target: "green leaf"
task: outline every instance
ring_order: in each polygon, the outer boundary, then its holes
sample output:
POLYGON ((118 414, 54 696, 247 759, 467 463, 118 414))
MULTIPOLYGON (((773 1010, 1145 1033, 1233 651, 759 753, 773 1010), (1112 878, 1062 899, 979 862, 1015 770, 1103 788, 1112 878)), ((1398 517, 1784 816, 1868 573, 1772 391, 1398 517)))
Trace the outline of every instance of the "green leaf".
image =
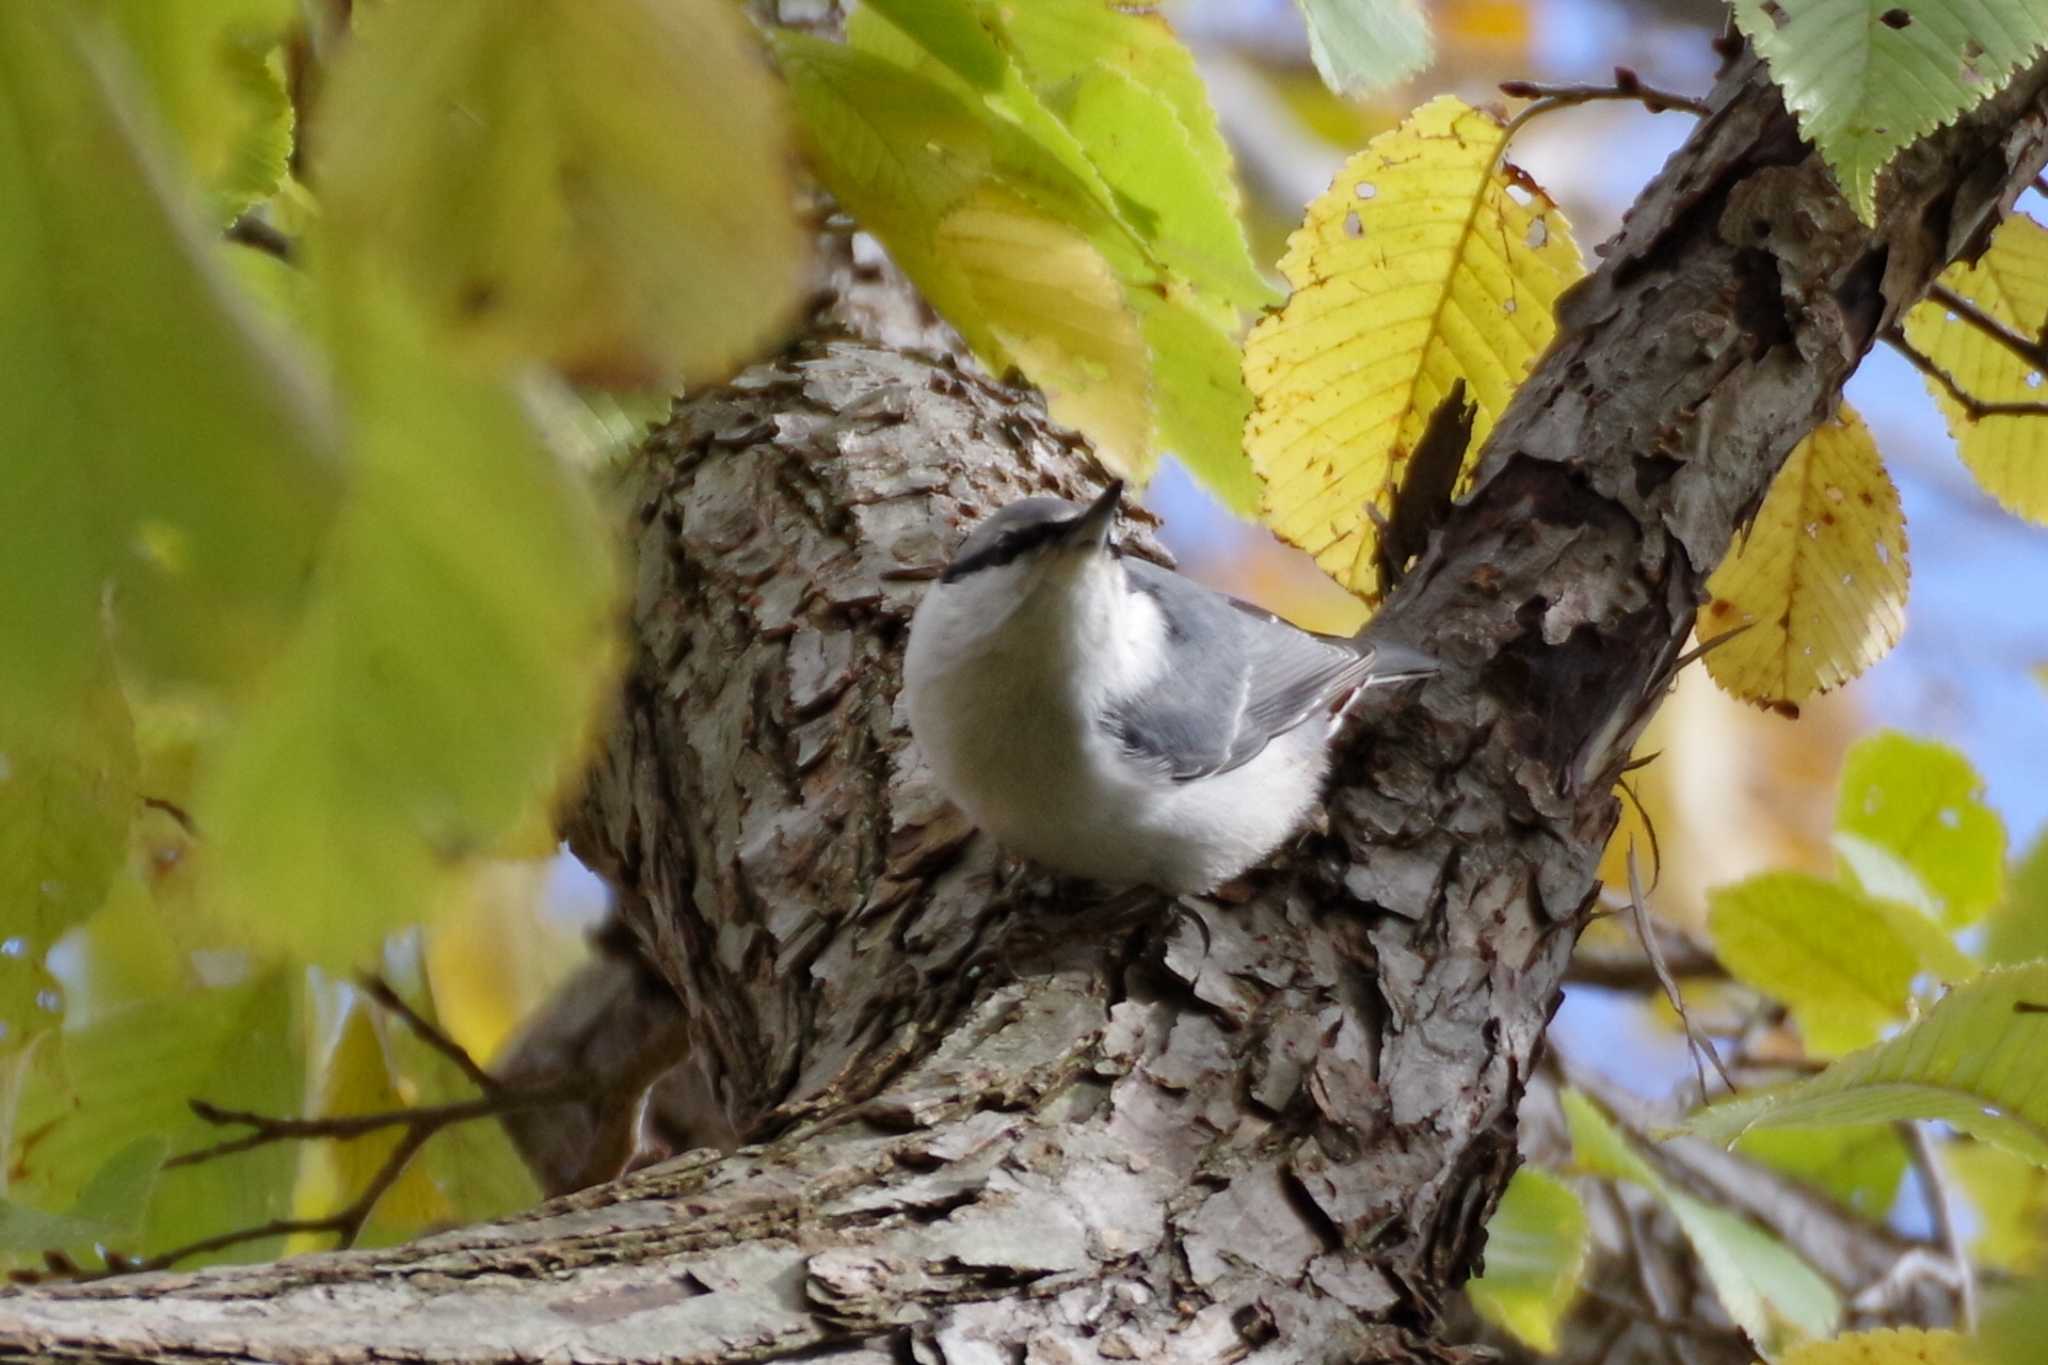
POLYGON ((43 1212, 0 1198, 0 1252, 32 1253, 103 1242, 119 1234, 120 1229, 108 1223, 43 1212))
POLYGON ((1247 520, 1256 518, 1262 485, 1243 449, 1243 428, 1253 400, 1244 382, 1237 342, 1206 310, 1183 298, 1164 297, 1150 290, 1134 288, 1127 295, 1138 314, 1151 353, 1157 437, 1226 508, 1247 520))
POLYGON ((1841 1319, 1843 1305, 1825 1279, 1776 1238, 1726 1210, 1713 1207, 1670 1185, 1632 1146, 1590 1099, 1575 1090, 1566 1090, 1561 1097, 1576 1161, 1589 1172, 1635 1183, 1649 1190, 1671 1211, 1698 1256, 1722 1306, 1756 1346, 1768 1352, 1802 1338, 1823 1338, 1833 1334, 1841 1319))
POLYGON ((1105 67, 1119 71, 1171 106, 1192 147, 1210 193, 1235 216, 1241 205, 1241 193, 1231 172, 1232 158, 1193 55, 1155 9, 1103 4, 1096 0, 1035 0, 1031 4, 1010 6, 1005 15, 1007 39, 1033 88, 1044 92, 1071 89, 1105 67))
POLYGON ((1838 830, 1886 849, 1910 868, 1927 890, 1941 921, 1954 928, 1972 923, 2001 900, 2003 892, 2005 833, 1998 815, 1982 800, 1982 782, 1966 758, 1951 746, 1884 731, 1854 745, 1845 761, 1836 820, 1838 830))
POLYGON ((1892 1124, 1873 1124, 1824 1129, 1754 1131, 1744 1136, 1736 1146, 1741 1154, 1820 1188, 1847 1208, 1879 1222, 1890 1215, 1909 1157, 1892 1124))
POLYGON ((1484 1273, 1468 1282, 1466 1290, 1477 1313, 1536 1351, 1553 1354, 1559 1347, 1558 1328, 1576 1296, 1585 1267, 1589 1242, 1587 1213, 1577 1194, 1561 1180, 1539 1169, 1523 1165, 1515 1174, 1487 1226, 1484 1273))
POLYGON ((318 190, 337 238, 373 246, 401 276, 428 317, 482 361, 507 367, 537 357, 580 379, 632 387, 679 375, 691 383, 721 375, 773 338, 800 302, 805 242, 795 217, 781 91, 752 49, 753 37, 738 9, 719 0, 532 0, 509 8, 489 0, 384 5, 363 14, 322 95, 313 143, 318 190))
POLYGON ((1809 1049, 1825 1055, 1835 1055, 1875 1040, 1884 1028, 1903 1019, 1920 964, 1918 955, 1863 896, 1808 874, 1779 871, 1709 891, 1709 924, 1717 955, 1735 977, 1791 1006, 1809 1049))
POLYGON ((87 7, 102 13, 118 34, 139 75, 142 90, 173 136, 196 178, 212 197, 215 219, 224 224, 277 188, 285 174, 292 146, 292 106, 272 54, 298 11, 294 0, 89 0, 87 7))
POLYGON ((1121 213, 1160 262, 1218 300, 1250 309, 1278 302, 1280 293, 1259 274, 1251 259, 1243 226, 1228 197, 1218 193, 1218 180, 1228 180, 1231 168, 1205 163, 1171 103, 1118 68, 1103 67, 1082 78, 1072 90, 1064 109, 1064 120, 1117 197, 1121 213))
POLYGON ((1359 96, 1371 94, 1426 69, 1433 59, 1433 43, 1428 21, 1415 0, 1297 0, 1307 28, 1312 59, 1326 86, 1340 95, 1359 96))
POLYGON ((2000 91, 2019 67, 2048 43, 2048 10, 2030 0, 1813 0, 1735 0, 1735 21, 1768 65, 1804 135, 1815 143, 1864 222, 1874 224, 1877 178, 1898 152, 2000 91))
POLYGON ((2048 958, 2048 833, 2044 833, 2008 879, 2006 901, 1999 911, 1987 920, 1984 955, 1987 963, 2012 964, 2038 958, 2048 958))
MULTIPOLYGON (((23 1086, 11 1150, 12 1194, 41 1208, 106 1208, 122 1189, 136 1190, 148 1143, 173 1152, 191 1151, 222 1139, 221 1132, 192 1115, 187 1101, 200 1097, 224 1106, 277 1114, 295 1113, 303 1091, 302 1046, 298 1031, 299 995, 294 973, 277 970, 239 985, 168 995, 119 1010, 82 1029, 67 1030, 38 1048, 23 1086)), ((215 1233, 284 1217, 297 1156, 289 1144, 277 1144, 225 1159, 164 1172, 155 1182, 137 1243, 116 1248, 128 1252, 160 1250, 215 1233)), ((277 1254, 277 1239, 236 1247, 227 1259, 259 1259, 277 1254)))
POLYGON ((107 660, 100 676, 78 690, 63 708, 31 714, 0 699, 0 1049, 19 1042, 53 1019, 62 1001, 44 956, 64 933, 99 909, 126 852, 131 817, 137 807, 138 759, 130 714, 107 660))
POLYGON ((864 27, 873 17, 884 17, 890 26, 955 74, 968 88, 977 92, 1000 92, 1012 76, 1012 63, 997 33, 1002 23, 993 10, 972 0, 866 0, 849 19, 849 41, 853 40, 856 22, 864 27))
POLYGON ((0 5, 0 248, 0 438, 0 658, 0 711, 29 719, 67 714, 102 672, 101 619, 106 602, 122 658, 153 685, 211 684, 230 694, 247 686, 299 610, 305 578, 338 491, 330 422, 306 378, 254 325, 193 224, 160 194, 165 179, 118 113, 122 93, 74 37, 70 7, 38 1, 0 5))
POLYGON ((1685 1130, 1725 1143, 1756 1129, 1821 1127, 1909 1119, 1938 1119, 2038 1164, 2048 1164, 2048 1074, 2039 1063, 2048 1039, 2048 961, 1993 969, 1948 992, 1926 1015, 1886 1041, 1836 1061, 1820 1074, 1771 1092, 1726 1101, 1694 1114, 1685 1130))
POLYGON ((605 524, 587 482, 543 444, 510 390, 450 369, 411 316, 367 274, 335 263, 327 281, 340 383, 352 415, 356 477, 302 627, 274 668, 263 697, 219 748, 195 798, 195 816, 218 862, 219 883, 209 909, 236 942, 328 965, 357 965, 387 933, 422 916, 444 871, 489 851, 576 771, 600 695, 611 678, 615 571, 605 524))

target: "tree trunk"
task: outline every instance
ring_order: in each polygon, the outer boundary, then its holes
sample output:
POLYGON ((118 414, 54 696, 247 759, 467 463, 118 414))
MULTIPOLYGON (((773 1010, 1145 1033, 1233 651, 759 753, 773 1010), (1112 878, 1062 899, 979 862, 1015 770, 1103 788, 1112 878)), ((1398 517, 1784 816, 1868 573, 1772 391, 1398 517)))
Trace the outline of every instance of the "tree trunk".
POLYGON ((1378 700, 1341 757, 1323 829, 1253 878, 1244 901, 1105 895, 1012 866, 938 796, 906 736, 896 689, 904 623, 926 576, 974 515, 1028 491, 1088 492, 1098 477, 1077 440, 1048 426, 1035 400, 926 355, 824 331, 678 410, 635 468, 635 654, 614 730, 571 831, 578 850, 612 879, 647 958, 682 996, 700 1089, 750 1147, 696 1153, 516 1218, 384 1251, 35 1289, 0 1298, 0 1358, 578 1360, 945 1362, 1456 1360, 1440 1315, 1481 1254, 1483 1225, 1516 1162, 1515 1120, 1616 813, 1609 789, 1688 634, 1702 584, 1794 442, 1835 408, 1842 383, 1872 342, 1953 258, 1973 253, 2048 155, 2048 61, 1896 163, 1878 230, 1858 225, 1752 59, 1721 80, 1711 114, 1643 195, 1598 271, 1563 304, 1561 333, 1493 432, 1479 484, 1384 611, 1389 625, 1450 665, 1418 695, 1378 700))

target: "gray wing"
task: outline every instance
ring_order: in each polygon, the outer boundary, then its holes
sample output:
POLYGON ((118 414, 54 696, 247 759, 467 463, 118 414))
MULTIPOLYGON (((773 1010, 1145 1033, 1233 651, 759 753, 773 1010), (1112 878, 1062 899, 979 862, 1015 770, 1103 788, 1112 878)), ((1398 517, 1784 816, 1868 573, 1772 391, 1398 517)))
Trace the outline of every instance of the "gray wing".
POLYGON ((1113 707, 1106 721, 1130 755, 1180 782, 1228 771, 1254 759, 1272 739, 1291 730, 1366 681, 1371 659, 1348 641, 1309 634, 1254 606, 1195 586, 1158 566, 1126 557, 1124 562, 1134 589, 1150 596, 1160 609, 1179 663, 1156 683, 1113 707))

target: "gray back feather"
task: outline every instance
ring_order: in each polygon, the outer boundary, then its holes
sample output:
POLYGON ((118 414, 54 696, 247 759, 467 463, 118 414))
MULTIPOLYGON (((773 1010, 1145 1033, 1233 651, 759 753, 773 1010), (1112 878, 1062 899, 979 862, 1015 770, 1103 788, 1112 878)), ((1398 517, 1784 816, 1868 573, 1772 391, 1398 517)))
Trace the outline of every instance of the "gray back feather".
POLYGON ((1145 690, 1115 704, 1104 720, 1132 757, 1181 782, 1228 771, 1251 761, 1276 737, 1329 710, 1371 676, 1373 655, 1347 639, 1312 635, 1258 608, 1204 588, 1143 560, 1124 559, 1132 589, 1150 596, 1162 614, 1177 666, 1145 690))

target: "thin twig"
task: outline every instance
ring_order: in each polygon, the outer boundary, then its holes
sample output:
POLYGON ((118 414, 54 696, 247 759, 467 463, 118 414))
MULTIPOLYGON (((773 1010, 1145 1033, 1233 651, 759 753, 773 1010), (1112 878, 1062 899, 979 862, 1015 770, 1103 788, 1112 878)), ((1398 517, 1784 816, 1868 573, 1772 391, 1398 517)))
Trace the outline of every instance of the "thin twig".
POLYGON ((1666 964, 1657 937, 1652 928, 1640 882, 1633 842, 1630 843, 1626 859, 1632 913, 1641 946, 1684 1030, 1695 1067, 1702 1106, 1710 1101, 1703 1057, 1709 1059, 1729 1093, 1735 1093, 1736 1086, 1717 1050, 1702 1038, 1691 1019, 1678 986, 1666 964))
POLYGON ((1978 1297, 1975 1273, 1957 1213, 1956 1194, 1923 1123, 1902 1120, 1895 1125, 1923 1187, 1935 1231, 1951 1260, 1956 1277, 1961 1325, 1965 1333, 1975 1333, 1978 1320, 1978 1297))
POLYGON ((423 1042, 449 1059, 484 1095, 494 1095, 504 1089, 502 1083, 478 1064, 461 1044, 417 1013, 385 980, 375 974, 364 974, 358 977, 358 985, 375 1003, 396 1016, 423 1042))
POLYGON ((1937 283, 1928 291, 1928 299, 1948 310, 2007 350, 2018 359, 2040 371, 2048 371, 2048 347, 2037 339, 2030 339, 2015 332, 1998 319, 1985 312, 1972 301, 1948 287, 1937 283))
POLYGON ((1593 102, 1629 102, 1641 104, 1652 114, 1676 110, 1704 117, 1711 109, 1704 100, 1646 85, 1629 67, 1616 66, 1612 85, 1566 83, 1557 84, 1520 80, 1503 81, 1498 88, 1507 96, 1535 101, 1521 112, 1510 126, 1516 128, 1528 117, 1593 102))
POLYGON ((2048 416, 2048 402, 1992 401, 1980 399, 1963 389, 1954 377, 1911 344, 1900 327, 1895 325, 1882 333, 1882 339, 1901 355, 1917 370, 1940 385, 1972 421, 1995 416, 2048 416))
POLYGON ((2036 192, 2048 197, 2048 176, 2037 176, 2032 181, 2032 186, 2036 192))
POLYGON ((577 1083, 527 1091, 501 1090, 489 1096, 443 1104, 357 1114, 302 1118, 279 1117, 222 1108, 197 1099, 188 1102, 193 1113, 210 1124, 247 1126, 256 1130, 248 1135, 172 1157, 163 1164, 165 1169, 198 1164, 282 1141, 320 1139, 350 1141, 392 1128, 424 1128, 432 1131, 461 1122, 578 1101, 590 1097, 589 1085, 577 1083))

